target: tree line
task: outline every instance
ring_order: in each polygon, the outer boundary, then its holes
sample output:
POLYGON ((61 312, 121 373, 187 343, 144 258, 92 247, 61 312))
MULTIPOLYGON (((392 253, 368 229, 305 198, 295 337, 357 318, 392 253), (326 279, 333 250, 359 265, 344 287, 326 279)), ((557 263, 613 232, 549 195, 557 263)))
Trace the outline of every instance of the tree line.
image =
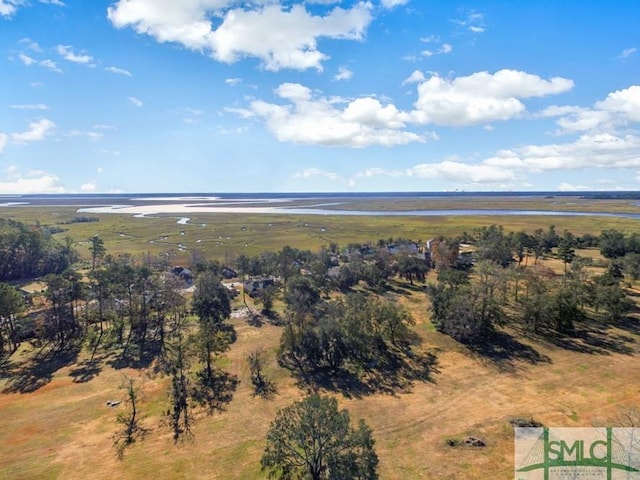
MULTIPOLYGON (((421 283, 432 268, 438 269, 438 285, 428 288, 434 303, 434 324, 445 325, 442 315, 460 318, 476 318, 476 313, 469 311, 477 300, 480 304, 480 319, 471 323, 481 332, 504 317, 501 307, 504 299, 496 299, 495 291, 504 292, 505 286, 492 287, 491 282, 507 275, 467 275, 475 263, 503 267, 526 266, 530 255, 535 266, 540 257, 554 252, 565 263, 565 276, 560 283, 539 269, 519 270, 511 267, 512 279, 501 282, 514 288, 514 304, 525 325, 548 325, 555 314, 530 305, 556 305, 558 313, 569 309, 577 320, 586 307, 614 312, 613 317, 629 308, 619 284, 623 277, 634 280, 640 276, 640 234, 627 235, 615 230, 604 230, 598 238, 591 235, 575 236, 567 231, 559 235, 553 225, 546 230, 539 229, 530 234, 523 231, 506 233, 500 225, 479 228, 471 235, 465 233, 455 239, 435 238, 429 242, 428 254, 423 242, 398 238, 360 244, 353 243, 341 248, 333 243, 317 252, 286 247, 276 252, 267 251, 253 257, 240 255, 234 263, 242 279, 253 276, 271 276, 279 281, 274 286, 255 292, 256 301, 262 303, 264 313, 269 314, 278 295, 278 283, 285 289, 290 280, 302 277, 320 297, 325 297, 333 290, 348 292, 361 282, 374 292, 384 294, 394 276, 421 283), (594 244, 609 262, 606 277, 589 279, 584 276, 584 260, 574 264, 576 257, 575 249, 594 244), (455 312, 456 298, 468 298, 463 311, 455 312), (459 250, 468 241, 473 247, 473 255, 462 255, 459 250), (525 293, 518 298, 518 292, 523 286, 525 293)), ((90 238, 91 270, 85 279, 67 264, 78 257, 69 240, 61 247, 43 234, 16 222, 2 220, 1 245, 40 245, 21 255, 10 254, 5 248, 3 257, 28 259, 31 265, 48 265, 43 258, 51 255, 39 247, 50 245, 55 252, 64 252, 65 259, 43 278, 49 307, 32 330, 44 340, 54 340, 61 345, 78 336, 88 332, 98 345, 106 334, 127 349, 135 347, 143 353, 149 340, 152 347, 164 352, 167 329, 171 330, 188 309, 180 290, 181 280, 168 273, 168 265, 162 261, 139 265, 127 254, 117 258, 107 255, 103 241, 97 236, 90 238), (97 330, 88 329, 89 324, 97 326, 97 330)), ((340 315, 347 316, 351 299, 332 303, 322 302, 322 308, 305 314, 314 321, 302 322, 292 303, 287 306, 288 315, 298 327, 294 333, 308 343, 315 334, 327 341, 328 333, 323 330, 331 311, 343 310, 340 315), (314 325, 308 332, 303 331, 302 325, 314 325)), ((24 308, 20 298, 7 285, 1 292, 0 346, 5 350, 14 351, 22 335, 16 318, 24 308)), ((200 260, 191 267, 197 274, 208 271, 220 278, 223 266, 215 261, 200 260)), ((346 360, 314 354, 309 356, 311 362, 336 364, 346 360)), ((5 263, 1 272, 34 272, 28 268, 12 269, 5 263)), ((556 322, 561 330, 570 330, 574 322, 567 320, 565 325, 556 322)))
POLYGON ((590 315, 600 315, 605 321, 614 322, 623 318, 633 307, 633 302, 628 297, 622 280, 626 277, 631 281, 638 278, 634 251, 637 234, 625 239, 625 235, 614 230, 604 231, 595 244, 605 258, 609 259, 602 274, 592 275, 585 269, 592 261, 577 255, 575 250, 586 244, 593 245, 590 239, 582 241, 567 230, 559 236, 551 226, 546 233, 540 229, 534 237, 521 232, 505 234, 502 228, 496 225, 479 229, 475 240, 474 264, 472 268, 464 268, 442 262, 437 265, 437 281, 429 285, 427 290, 431 300, 432 323, 441 331, 464 343, 477 344, 487 342, 496 329, 508 323, 519 325, 524 331, 538 334, 549 331, 565 334, 573 332, 590 315), (536 263, 539 257, 552 251, 564 263, 564 275, 556 275, 554 271, 536 263), (523 258, 530 254, 534 255, 534 265, 523 265, 523 258))
POLYGON ((62 244, 54 240, 49 232, 42 228, 29 226, 13 220, 0 218, 0 282, 5 282, 23 279, 28 279, 40 277, 49 273, 60 273, 68 268, 79 259, 77 253, 72 246, 72 240, 68 238, 62 244))

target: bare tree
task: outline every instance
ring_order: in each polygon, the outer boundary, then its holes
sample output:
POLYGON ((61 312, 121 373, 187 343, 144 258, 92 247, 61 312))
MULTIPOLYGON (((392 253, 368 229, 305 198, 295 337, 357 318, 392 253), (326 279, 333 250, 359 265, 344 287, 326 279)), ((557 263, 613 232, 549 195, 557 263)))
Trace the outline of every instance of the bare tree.
POLYGON ((104 241, 97 235, 95 235, 89 239, 90 243, 89 250, 92 256, 92 270, 94 270, 98 264, 99 260, 103 258, 106 253, 106 249, 104 245, 104 241))
POLYGON ((125 404, 128 409, 124 412, 119 414, 116 421, 122 428, 114 434, 114 446, 117 452, 118 458, 122 459, 125 449, 132 444, 139 438, 143 438, 147 431, 140 423, 141 419, 138 410, 138 398, 139 392, 134 380, 125 375, 123 382, 122 388, 126 390, 126 399, 125 404))
POLYGON ((249 352, 247 356, 251 375, 251 381, 254 387, 254 395, 263 397, 264 398, 271 398, 276 392, 275 385, 264 375, 265 359, 265 350, 261 347, 258 348, 249 352))
POLYGON ((189 381, 186 373, 187 365, 186 367, 181 335, 179 336, 176 348, 176 358, 171 370, 171 375, 172 379, 170 393, 170 407, 167 413, 169 424, 173 432, 174 443, 183 438, 192 439, 191 426, 191 413, 189 403, 189 381))

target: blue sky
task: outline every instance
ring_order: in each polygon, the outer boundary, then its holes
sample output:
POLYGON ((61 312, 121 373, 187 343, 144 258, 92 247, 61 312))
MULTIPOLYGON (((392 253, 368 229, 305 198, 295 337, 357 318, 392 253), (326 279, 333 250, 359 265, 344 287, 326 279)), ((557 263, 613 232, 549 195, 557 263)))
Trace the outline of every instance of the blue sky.
POLYGON ((528 190, 640 190, 640 4, 636 1, 489 1, 373 0, 367 1, 181 0, 0 0, 0 193, 133 192, 220 192, 528 190))

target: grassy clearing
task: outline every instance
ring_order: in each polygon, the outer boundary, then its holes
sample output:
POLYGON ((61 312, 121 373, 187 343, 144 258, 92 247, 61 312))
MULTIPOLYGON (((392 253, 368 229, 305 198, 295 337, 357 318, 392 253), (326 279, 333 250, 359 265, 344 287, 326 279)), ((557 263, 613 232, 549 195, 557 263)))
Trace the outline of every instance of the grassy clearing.
MULTIPOLYGON (((61 365, 46 385, 30 393, 0 393, 0 404, 5 428, 1 430, 0 478, 57 478, 74 479, 97 478, 188 478, 253 479, 264 478, 258 467, 265 434, 275 412, 303 395, 286 372, 274 362, 281 328, 266 323, 259 327, 249 325, 244 318, 233 319, 239 338, 227 355, 225 367, 242 381, 226 411, 199 417, 194 428, 195 442, 174 445, 170 433, 159 423, 158 416, 166 407, 167 378, 147 376, 143 371, 117 370, 103 363, 98 375, 83 383, 74 383, 71 374, 76 364, 61 365), (118 408, 108 408, 105 401, 124 397, 119 387, 123 373, 136 377, 142 387, 140 409, 149 415, 144 424, 153 430, 147 438, 126 451, 124 460, 119 462, 111 445, 118 408), (276 382, 278 393, 272 401, 253 396, 245 355, 258 345, 268 351, 267 375, 276 382)), ((611 328, 606 334, 626 349, 598 348, 589 352, 518 339, 538 352, 541 362, 515 359, 497 363, 478 356, 429 327, 425 301, 417 291, 402 300, 407 305, 413 305, 421 344, 417 348, 437 353, 439 362, 431 383, 415 383, 409 392, 392 395, 375 394, 359 398, 338 397, 354 419, 364 418, 374 430, 382 479, 447 478, 485 479, 490 471, 492 478, 509 478, 512 470, 513 438, 509 418, 531 416, 550 426, 587 426, 604 422, 616 415, 619 406, 637 403, 640 394, 636 381, 640 372, 637 327, 611 328), (472 435, 487 441, 487 448, 448 447, 446 440, 472 435)), ((0 390, 5 389, 11 380, 0 380, 0 390)))

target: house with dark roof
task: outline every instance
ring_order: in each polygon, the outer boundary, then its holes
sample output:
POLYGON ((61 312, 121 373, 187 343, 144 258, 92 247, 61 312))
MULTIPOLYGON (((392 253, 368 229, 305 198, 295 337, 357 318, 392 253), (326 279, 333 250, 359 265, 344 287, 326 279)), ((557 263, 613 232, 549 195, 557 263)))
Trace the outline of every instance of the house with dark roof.
POLYGON ((256 296, 263 290, 268 287, 275 285, 275 279, 268 277, 262 277, 248 280, 243 283, 243 286, 245 293, 252 297, 256 296))
POLYGON ((222 268, 221 273, 223 277, 229 279, 233 278, 238 277, 238 272, 231 268, 226 266, 222 268))
POLYGON ((190 286, 193 282, 194 277, 192 271, 188 269, 184 268, 180 266, 175 266, 171 271, 172 273, 180 278, 184 281, 190 286))

